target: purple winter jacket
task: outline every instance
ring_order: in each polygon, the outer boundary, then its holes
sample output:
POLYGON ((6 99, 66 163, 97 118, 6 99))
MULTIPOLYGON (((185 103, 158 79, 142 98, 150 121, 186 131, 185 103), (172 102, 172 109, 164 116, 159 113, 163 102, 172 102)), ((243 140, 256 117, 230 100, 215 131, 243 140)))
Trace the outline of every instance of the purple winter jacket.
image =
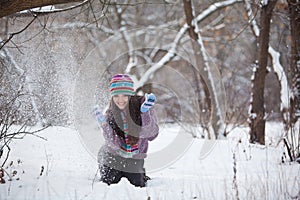
MULTIPOLYGON (((140 159, 144 159, 147 155, 148 145, 148 141, 151 141, 156 138, 159 132, 157 117, 155 112, 153 108, 148 111, 149 112, 141 113, 142 123, 141 131, 140 131, 138 144, 139 152, 139 153, 133 156, 133 158, 140 159)), ((103 130, 103 135, 105 139, 105 149, 107 149, 110 153, 115 155, 119 155, 120 149, 122 142, 118 135, 114 134, 114 133, 110 125, 106 123, 106 124, 102 126, 103 130)))

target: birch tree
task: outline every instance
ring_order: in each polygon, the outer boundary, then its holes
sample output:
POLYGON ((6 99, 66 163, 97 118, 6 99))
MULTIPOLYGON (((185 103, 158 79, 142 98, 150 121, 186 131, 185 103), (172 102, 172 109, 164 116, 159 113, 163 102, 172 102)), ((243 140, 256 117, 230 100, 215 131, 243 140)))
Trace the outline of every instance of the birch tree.
POLYGON ((209 111, 213 110, 212 117, 212 129, 216 138, 222 138, 224 131, 224 126, 222 116, 220 109, 218 105, 220 103, 215 93, 214 86, 214 82, 211 78, 210 66, 209 66, 207 54, 202 40, 197 23, 195 19, 194 12, 192 2, 184 0, 183 2, 186 18, 187 23, 189 27, 188 30, 190 36, 192 40, 197 42, 192 42, 193 52, 194 50, 196 69, 195 78, 197 86, 196 92, 200 93, 199 84, 199 80, 197 71, 201 72, 200 76, 201 83, 203 84, 207 103, 209 108, 209 111), (204 81, 203 76, 207 76, 206 77, 207 82, 204 81), (213 105, 213 109, 211 108, 213 105))
POLYGON ((204 109, 201 102, 201 95, 200 97, 201 91, 200 84, 202 84, 204 90, 205 96, 205 100, 208 108, 208 112, 211 113, 211 99, 207 85, 204 80, 202 76, 199 74, 199 70, 198 69, 202 67, 201 65, 203 62, 203 58, 200 53, 199 49, 200 49, 199 43, 195 42, 199 40, 199 36, 197 32, 195 32, 196 28, 194 22, 195 14, 192 7, 192 3, 193 2, 184 0, 183 2, 185 15, 186 17, 186 21, 188 28, 188 33, 191 40, 193 50, 195 59, 195 65, 197 66, 193 66, 193 76, 196 87, 195 92, 198 99, 198 104, 199 108, 198 112, 200 113, 204 109))

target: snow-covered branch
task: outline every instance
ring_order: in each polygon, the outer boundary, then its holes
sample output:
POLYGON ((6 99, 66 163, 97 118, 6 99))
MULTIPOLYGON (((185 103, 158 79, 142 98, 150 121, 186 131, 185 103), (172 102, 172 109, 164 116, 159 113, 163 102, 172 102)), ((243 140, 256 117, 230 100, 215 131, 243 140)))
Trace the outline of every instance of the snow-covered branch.
MULTIPOLYGON (((183 37, 188 28, 188 26, 186 22, 181 28, 175 38, 168 53, 158 62, 146 71, 139 81, 137 81, 136 86, 136 88, 142 87, 152 76, 154 73, 162 67, 174 57, 176 53, 176 48, 180 41, 183 37)), ((232 5, 236 3, 242 2, 242 0, 229 0, 225 1, 219 2, 213 4, 206 9, 198 15, 195 19, 195 23, 199 23, 200 22, 212 14, 216 11, 227 6, 232 5)))
POLYGON ((284 70, 283 67, 280 62, 280 54, 271 47, 269 47, 268 51, 272 58, 273 68, 277 76, 281 86, 281 97, 280 95, 281 101, 281 105, 280 107, 282 112, 285 108, 286 110, 289 106, 289 90, 288 81, 284 70))
POLYGON ((255 17, 252 10, 251 5, 249 1, 250 0, 245 0, 244 2, 245 8, 247 12, 248 18, 249 20, 248 21, 249 25, 250 23, 251 29, 256 37, 260 36, 259 35, 259 28, 256 22, 255 17))
POLYGON ((198 24, 200 22, 212 14, 216 11, 222 8, 232 5, 236 3, 240 3, 243 1, 241 0, 229 0, 225 1, 217 2, 211 5, 197 16, 195 19, 195 22, 196 20, 198 24))
MULTIPOLYGON (((204 63, 204 71, 208 79, 208 83, 207 83, 211 89, 211 93, 212 101, 214 106, 213 121, 213 127, 215 134, 216 138, 224 138, 224 134, 223 136, 225 126, 223 117, 222 112, 220 106, 220 100, 217 93, 218 93, 216 89, 216 80, 214 80, 211 70, 211 66, 209 64, 209 59, 204 45, 203 40, 198 27, 198 21, 194 20, 193 19, 192 23, 195 28, 194 32, 198 34, 198 38, 197 42, 200 47, 201 52, 204 63)), ((214 5, 210 10, 214 10, 214 5)), ((193 10, 194 12, 194 7, 193 10)))
POLYGON ((78 22, 78 21, 76 22, 71 22, 65 23, 62 25, 57 25, 53 26, 53 28, 58 29, 66 29, 83 28, 89 30, 94 30, 101 31, 109 35, 111 35, 115 34, 115 31, 110 28, 107 27, 102 24, 102 25, 98 27, 90 25, 92 24, 90 23, 82 22, 78 22))
POLYGON ((172 60, 172 59, 176 54, 176 49, 179 43, 185 32, 188 28, 187 24, 185 24, 180 30, 176 36, 172 44, 170 49, 168 50, 167 54, 162 57, 159 61, 146 71, 140 79, 136 82, 135 87, 136 89, 142 87, 153 75, 156 71, 162 67, 167 63, 172 60))
POLYGON ((68 11, 69 9, 73 9, 76 7, 81 6, 86 3, 90 1, 89 0, 85 0, 82 2, 82 0, 71 0, 73 1, 67 0, 33 0, 29 1, 19 0, 12 0, 10 1, 0 1, 0 18, 4 17, 5 16, 11 15, 15 13, 23 11, 28 12, 36 12, 40 13, 59 12, 66 10, 67 9, 55 9, 53 8, 55 4, 60 4, 76 2, 81 2, 77 5, 68 7, 68 11), (40 8, 42 7, 44 8, 39 10, 41 11, 37 11, 35 8, 40 8), (35 9, 32 11, 29 9, 35 9))

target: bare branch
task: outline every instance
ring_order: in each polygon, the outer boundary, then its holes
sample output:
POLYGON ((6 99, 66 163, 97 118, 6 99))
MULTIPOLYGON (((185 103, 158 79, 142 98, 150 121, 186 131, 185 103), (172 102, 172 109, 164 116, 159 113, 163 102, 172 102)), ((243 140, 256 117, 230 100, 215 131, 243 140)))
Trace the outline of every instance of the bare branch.
POLYGON ((0 51, 14 36, 21 33, 27 29, 37 18, 37 15, 33 15, 33 18, 24 28, 17 32, 13 33, 10 34, 9 38, 4 41, 0 48, 0 51))

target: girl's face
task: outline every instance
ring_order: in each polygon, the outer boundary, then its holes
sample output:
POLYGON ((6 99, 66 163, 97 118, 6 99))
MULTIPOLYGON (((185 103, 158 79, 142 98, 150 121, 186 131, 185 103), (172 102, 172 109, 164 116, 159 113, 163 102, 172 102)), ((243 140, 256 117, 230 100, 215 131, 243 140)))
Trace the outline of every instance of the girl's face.
POLYGON ((122 110, 127 106, 129 99, 130 98, 126 95, 122 94, 118 94, 118 95, 113 96, 113 98, 112 98, 114 103, 115 103, 120 110, 122 110))

